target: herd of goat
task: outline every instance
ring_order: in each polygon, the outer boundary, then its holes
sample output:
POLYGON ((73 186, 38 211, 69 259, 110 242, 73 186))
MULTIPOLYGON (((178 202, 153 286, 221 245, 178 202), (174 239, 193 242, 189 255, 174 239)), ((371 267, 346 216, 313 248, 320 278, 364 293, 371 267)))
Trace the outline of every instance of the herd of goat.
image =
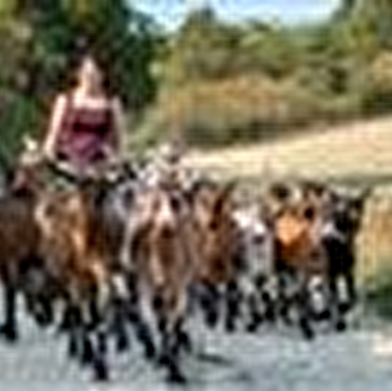
POLYGON ((201 318, 208 327, 222 327, 228 332, 239 330, 256 333, 263 322, 295 325, 307 340, 315 336, 315 323, 321 320, 328 321, 335 330, 342 331, 346 328, 346 317, 356 300, 354 274, 356 237, 360 229, 365 203, 370 194, 368 189, 354 194, 313 181, 269 184, 257 198, 243 202, 237 198, 237 184, 211 180, 204 176, 189 176, 174 164, 171 170, 161 170, 153 164, 138 167, 125 163, 95 171, 95 175, 81 175, 49 162, 39 161, 18 162, 6 175, 0 201, 0 274, 3 290, 3 319, 0 334, 7 342, 18 341, 17 296, 24 297, 25 311, 41 328, 53 324, 68 338, 68 356, 92 369, 95 380, 110 379, 108 350, 112 343, 119 352, 128 350, 131 336, 138 341, 147 360, 165 371, 169 381, 186 382, 182 361, 182 356, 193 353, 190 320, 201 318), (52 187, 44 178, 49 172, 69 185, 52 187))

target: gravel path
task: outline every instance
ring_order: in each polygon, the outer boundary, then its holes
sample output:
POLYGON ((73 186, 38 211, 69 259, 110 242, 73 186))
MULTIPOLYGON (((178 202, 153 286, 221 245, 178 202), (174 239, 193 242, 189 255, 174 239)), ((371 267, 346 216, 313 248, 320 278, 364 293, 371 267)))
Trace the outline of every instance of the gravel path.
MULTIPOLYGON (((184 364, 190 380, 187 389, 209 391, 221 390, 258 391, 383 391, 392 390, 392 332, 387 326, 373 325, 361 325, 342 334, 324 332, 313 342, 309 343, 301 340, 294 330, 263 329, 257 336, 238 334, 229 336, 219 332, 208 332, 203 328, 195 328, 197 357, 187 358, 184 364)), ((90 382, 90 373, 82 370, 75 364, 65 359, 65 341, 54 336, 50 329, 46 332, 39 331, 27 320, 23 320, 22 340, 17 347, 0 344, 0 390, 14 391, 18 390, 57 391, 67 390, 150 391, 168 390, 173 389, 162 382, 162 373, 155 371, 141 359, 136 345, 133 352, 113 359, 112 382, 106 385, 97 385, 90 382)))

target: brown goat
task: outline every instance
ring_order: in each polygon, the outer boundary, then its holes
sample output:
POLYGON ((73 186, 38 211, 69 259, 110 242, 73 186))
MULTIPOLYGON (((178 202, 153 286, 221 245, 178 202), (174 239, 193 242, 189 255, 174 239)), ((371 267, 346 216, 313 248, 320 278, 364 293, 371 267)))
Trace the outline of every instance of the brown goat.
POLYGON ((239 296, 237 280, 240 264, 240 233, 233 217, 234 206, 232 196, 233 184, 227 186, 203 187, 193 196, 193 213, 195 224, 194 234, 196 239, 196 246, 198 253, 197 278, 196 283, 201 286, 204 292, 202 301, 206 314, 206 321, 210 326, 214 326, 218 320, 219 306, 220 299, 224 299, 224 302, 227 306, 226 328, 231 332, 235 327, 235 320, 239 314, 239 296), (223 287, 224 292, 222 298, 220 291, 223 287))
POLYGON ((94 196, 82 188, 63 192, 54 192, 45 196, 37 206, 35 217, 41 231, 40 246, 40 252, 46 263, 46 269, 52 280, 56 280, 56 286, 60 288, 57 293, 66 300, 67 314, 69 318, 70 330, 70 354, 79 353, 77 347, 82 346, 81 354, 84 361, 92 363, 97 377, 102 378, 107 378, 107 370, 103 351, 94 352, 87 334, 88 323, 94 315, 100 315, 103 322, 109 304, 110 282, 111 253, 104 234, 94 196), (77 340, 81 335, 83 340, 77 340), (92 314, 91 309, 95 310, 92 314))
POLYGON ((130 241, 127 245, 131 252, 131 258, 138 277, 138 284, 141 294, 147 294, 149 304, 155 316, 155 321, 162 338, 160 351, 161 361, 168 370, 170 380, 177 381, 184 381, 179 365, 179 349, 188 339, 183 328, 186 315, 189 289, 191 284, 194 280, 195 260, 195 248, 192 241, 193 239, 189 206, 181 194, 162 188, 155 188, 146 191, 139 195, 136 202, 137 216, 131 215, 130 225, 133 234, 127 236, 130 241))

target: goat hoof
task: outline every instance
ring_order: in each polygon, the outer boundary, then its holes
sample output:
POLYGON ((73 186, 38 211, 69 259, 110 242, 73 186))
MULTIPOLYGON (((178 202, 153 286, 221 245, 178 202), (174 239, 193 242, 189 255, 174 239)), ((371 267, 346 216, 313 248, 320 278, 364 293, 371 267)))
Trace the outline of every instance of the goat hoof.
POLYGON ((260 327, 263 321, 262 317, 260 316, 254 316, 252 320, 248 323, 246 327, 246 331, 250 333, 256 333, 260 327))
POLYGON ((303 337, 304 335, 305 340, 310 341, 314 340, 315 336, 314 332, 312 330, 308 329, 303 329, 302 331, 303 333, 303 337))
POLYGON ((178 368, 171 368, 171 369, 167 377, 167 382, 173 384, 181 385, 185 385, 187 382, 185 377, 178 368))
POLYGON ((279 311, 279 315, 285 325, 290 326, 292 326, 294 322, 293 322, 292 318, 288 309, 283 309, 279 311))
POLYGON ((130 349, 130 345, 129 340, 124 334, 124 336, 120 336, 117 340, 116 344, 116 348, 117 352, 122 353, 123 353, 129 350, 130 349))
POLYGON ((62 315, 57 326, 57 333, 60 334, 67 332, 71 329, 72 323, 71 317, 71 313, 69 309, 66 309, 64 313, 62 315))
POLYGON ((94 356, 93 349, 91 343, 86 341, 84 344, 83 349, 83 353, 81 357, 81 364, 86 366, 92 363, 94 356))
POLYGON ((109 380, 109 372, 106 364, 100 360, 99 360, 94 363, 94 380, 100 382, 105 382, 109 380))
POLYGON ((251 323, 249 323, 246 327, 246 331, 249 333, 253 334, 257 332, 259 327, 259 325, 257 323, 253 322, 251 323))
POLYGON ((344 321, 341 321, 337 322, 336 326, 336 330, 339 332, 344 332, 347 328, 347 326, 345 322, 344 321))
POLYGON ((265 315, 265 319, 270 323, 274 323, 276 320, 276 318, 274 310, 271 308, 270 308, 266 311, 265 315))
POLYGON ((0 334, 7 342, 11 343, 15 343, 18 339, 18 334, 15 328, 16 327, 13 327, 8 325, 4 325, 0 327, 0 334))
POLYGON ((342 314, 346 314, 350 309, 350 305, 347 303, 341 303, 343 304, 339 304, 338 309, 339 313, 342 314))
POLYGON ((226 323, 225 327, 227 332, 230 333, 234 333, 236 331, 236 327, 235 323, 233 319, 229 319, 226 323))
POLYGON ((144 351, 144 355, 147 360, 154 360, 154 359, 156 356, 156 350, 153 344, 151 343, 146 345, 144 351))
POLYGON ((191 353, 192 351, 192 344, 191 340, 189 336, 186 332, 181 332, 178 337, 179 343, 179 344, 186 352, 191 353))
POLYGON ((216 327, 218 322, 218 315, 216 313, 212 312, 213 313, 209 313, 206 318, 206 323, 208 327, 212 329, 216 327))
POLYGON ((66 320, 61 320, 61 322, 57 325, 56 330, 57 334, 64 334, 70 331, 71 329, 71 322, 66 320))
POLYGON ((312 340, 315 338, 315 335, 313 331, 310 327, 309 325, 305 324, 301 324, 301 330, 304 337, 307 341, 311 341, 312 340))
POLYGON ((44 329, 49 327, 53 322, 53 318, 47 317, 49 316, 42 315, 38 315, 36 318, 36 322, 39 327, 44 329))

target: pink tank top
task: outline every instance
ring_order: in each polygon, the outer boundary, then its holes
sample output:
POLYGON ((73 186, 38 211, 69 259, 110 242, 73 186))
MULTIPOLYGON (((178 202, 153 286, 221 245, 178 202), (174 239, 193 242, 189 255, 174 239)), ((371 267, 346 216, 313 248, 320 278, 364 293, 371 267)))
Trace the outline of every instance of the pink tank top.
POLYGON ((105 159, 105 150, 106 146, 115 147, 117 141, 115 137, 113 112, 110 106, 106 108, 98 109, 76 107, 73 103, 72 97, 68 97, 66 109, 58 144, 58 153, 60 157, 69 161, 77 166, 84 167, 98 162, 105 159))

